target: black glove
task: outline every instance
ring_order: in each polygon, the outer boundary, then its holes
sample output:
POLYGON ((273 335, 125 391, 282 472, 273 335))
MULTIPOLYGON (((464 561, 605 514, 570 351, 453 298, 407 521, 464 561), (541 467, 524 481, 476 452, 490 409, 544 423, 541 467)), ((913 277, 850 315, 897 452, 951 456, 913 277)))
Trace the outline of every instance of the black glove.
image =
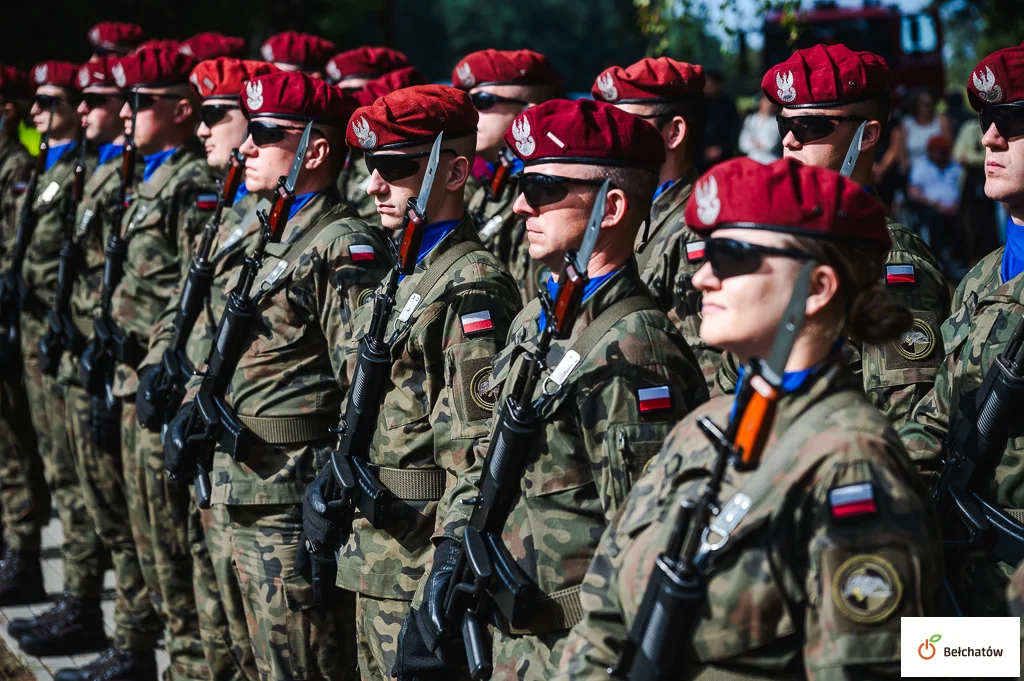
POLYGON ((140 368, 138 372, 139 383, 136 394, 136 414, 139 424, 143 427, 155 432, 162 428, 167 396, 165 387, 166 379, 162 364, 154 364, 140 368))
POLYGON ((423 638, 429 649, 435 651, 444 660, 440 645, 440 635, 445 625, 445 601, 454 570, 461 550, 460 542, 450 539, 444 539, 435 547, 431 572, 428 578, 423 600, 418 611, 418 627, 423 638))
POLYGON ((325 605, 336 573, 336 562, 334 551, 340 542, 339 524, 344 510, 348 505, 348 499, 343 489, 334 484, 332 468, 328 462, 320 471, 315 479, 306 487, 303 504, 303 529, 299 539, 299 545, 294 565, 296 572, 311 575, 315 598, 319 604, 325 605))
POLYGON ((398 640, 395 665, 391 673, 400 681, 440 681, 452 678, 452 670, 448 669, 439 648, 434 653, 427 645, 417 622, 424 619, 417 610, 412 609, 404 622, 398 640))
POLYGON ((121 429, 120 408, 121 402, 117 401, 113 409, 109 408, 105 398, 92 396, 90 400, 90 421, 95 446, 103 453, 114 456, 120 456, 120 439, 121 429))
POLYGON ((195 470, 186 470, 187 429, 195 406, 190 402, 181 407, 175 416, 171 419, 164 437, 163 444, 165 469, 168 475, 172 480, 188 484, 192 482, 195 470))

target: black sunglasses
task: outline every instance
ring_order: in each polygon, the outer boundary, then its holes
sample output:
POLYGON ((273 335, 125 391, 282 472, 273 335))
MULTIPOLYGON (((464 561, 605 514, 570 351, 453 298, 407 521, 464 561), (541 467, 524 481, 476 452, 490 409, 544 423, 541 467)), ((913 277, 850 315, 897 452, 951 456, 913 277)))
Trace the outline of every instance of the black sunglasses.
POLYGON ((1015 102, 1013 103, 983 107, 980 114, 980 120, 983 136, 994 124, 1001 137, 1005 139, 1012 139, 1024 136, 1024 102, 1015 102))
MULTIPOLYGON (((374 171, 378 172, 381 178, 387 182, 392 183, 415 175, 420 170, 420 164, 418 160, 430 156, 430 151, 410 154, 377 154, 369 152, 364 152, 364 158, 368 173, 372 175, 374 171)), ((451 149, 441 149, 441 153, 457 153, 451 149)))
POLYGON ((64 97, 55 95, 39 94, 34 96, 34 102, 38 105, 40 109, 48 110, 56 103, 61 103, 66 101, 64 97))
POLYGON ((814 260, 815 256, 800 250, 774 248, 726 238, 712 238, 704 242, 704 260, 710 264, 713 274, 720 280, 753 273, 760 269, 765 255, 774 255, 805 260, 814 260))
POLYGON ((522 100, 504 97, 488 92, 481 91, 471 94, 470 97, 474 106, 477 111, 485 111, 490 109, 499 103, 507 103, 528 106, 529 102, 522 100))
POLYGON ((209 129, 224 119, 229 111, 238 109, 236 105, 222 104, 210 104, 206 105, 202 105, 199 110, 199 116, 201 121, 209 129))
POLYGON ((147 109, 153 106, 157 99, 171 99, 178 100, 183 99, 182 95, 174 94, 142 93, 130 92, 125 92, 124 97, 130 109, 135 112, 147 109))
POLYGON ((833 116, 813 114, 788 117, 777 114, 776 118, 780 138, 785 139, 788 133, 792 132, 796 140, 801 144, 807 144, 827 137, 835 131, 838 122, 862 122, 868 119, 862 117, 840 116, 833 116))
POLYGON ((543 206, 556 203, 564 199, 568 194, 569 190, 567 185, 573 184, 599 187, 604 183, 605 179, 583 179, 557 176, 538 173, 520 173, 519 178, 519 189, 530 207, 537 210, 543 206))
POLYGON ((82 93, 82 100, 89 109, 94 109, 102 107, 109 101, 116 98, 123 102, 123 98, 119 95, 100 93, 82 93))
POLYGON ((306 126, 284 126, 258 120, 249 120, 247 128, 247 137, 251 136, 255 146, 260 147, 280 142, 283 140, 288 131, 303 131, 306 126))

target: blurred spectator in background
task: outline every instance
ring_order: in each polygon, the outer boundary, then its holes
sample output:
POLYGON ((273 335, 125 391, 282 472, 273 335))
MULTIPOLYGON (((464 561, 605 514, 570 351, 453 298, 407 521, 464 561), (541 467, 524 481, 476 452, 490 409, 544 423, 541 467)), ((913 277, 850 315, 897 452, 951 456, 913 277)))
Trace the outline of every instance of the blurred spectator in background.
POLYGON ((780 110, 772 101, 762 95, 759 99, 757 109, 745 118, 739 137, 738 147, 741 152, 762 164, 769 164, 781 157, 782 147, 782 140, 780 136, 776 116, 780 110))
POLYGON ((890 214, 895 214, 897 208, 892 204, 897 191, 905 190, 906 180, 906 169, 903 165, 904 153, 905 132, 901 125, 903 113, 894 103, 890 110, 888 122, 883 129, 876 156, 876 161, 873 167, 873 179, 875 188, 882 203, 890 214))
POLYGON ((985 149, 982 143, 983 134, 977 116, 970 116, 960 127, 953 148, 953 159, 964 168, 964 177, 962 199, 961 221, 963 228, 967 261, 972 266, 985 255, 997 248, 999 244, 995 202, 988 198, 984 192, 985 178, 985 149))
POLYGON ((701 172, 714 165, 733 156, 739 129, 738 115, 733 99, 722 90, 724 76, 719 70, 706 70, 704 91, 707 110, 707 123, 705 129, 703 162, 701 172))
POLYGON ((952 160, 952 142, 949 137, 939 134, 929 139, 925 144, 925 155, 912 162, 908 182, 908 195, 918 216, 919 229, 934 253, 947 269, 947 276, 958 279, 966 272, 966 262, 959 251, 954 258, 953 246, 960 233, 957 224, 963 180, 963 168, 952 160))
POLYGON ((903 166, 909 170, 917 160, 927 158, 927 144, 933 137, 944 136, 951 139, 954 134, 948 119, 937 112, 933 95, 925 88, 915 90, 908 94, 907 101, 908 114, 902 119, 902 125, 905 136, 903 166))
POLYGON ((969 120, 976 120, 976 117, 971 109, 964 106, 964 97, 961 91, 957 90, 948 90, 945 97, 946 109, 944 115, 948 119, 951 133, 951 136, 955 136, 961 129, 964 123, 969 120))

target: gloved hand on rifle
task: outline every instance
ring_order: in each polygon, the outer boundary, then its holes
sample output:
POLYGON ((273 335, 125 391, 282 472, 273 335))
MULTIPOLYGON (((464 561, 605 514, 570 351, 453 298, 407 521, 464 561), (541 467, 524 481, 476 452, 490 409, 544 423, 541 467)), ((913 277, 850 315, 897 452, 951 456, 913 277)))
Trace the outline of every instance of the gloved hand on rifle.
POLYGON ((349 500, 339 486, 333 484, 333 471, 329 462, 320 471, 315 479, 306 487, 303 504, 303 530, 300 536, 294 567, 297 572, 311 575, 316 601, 323 605, 330 587, 334 585, 333 575, 336 571, 335 549, 340 540, 338 524, 349 500), (331 488, 339 490, 339 494, 329 495, 331 488))
POLYGON ((190 402, 183 405, 169 423, 163 443, 165 469, 171 480, 190 482, 195 471, 186 469, 186 463, 185 459, 187 440, 187 430, 194 407, 194 403, 190 402))
POLYGON ((400 633, 395 667, 393 673, 401 681, 424 681, 434 678, 443 678, 442 674, 450 675, 440 639, 445 623, 445 600, 462 545, 453 539, 444 539, 435 548, 432 567, 420 608, 411 610, 400 633))
POLYGON ((136 416, 140 425, 152 431, 159 431, 163 424, 163 416, 166 405, 166 392, 164 388, 166 378, 162 364, 157 363, 140 368, 138 372, 139 383, 136 395, 136 416))

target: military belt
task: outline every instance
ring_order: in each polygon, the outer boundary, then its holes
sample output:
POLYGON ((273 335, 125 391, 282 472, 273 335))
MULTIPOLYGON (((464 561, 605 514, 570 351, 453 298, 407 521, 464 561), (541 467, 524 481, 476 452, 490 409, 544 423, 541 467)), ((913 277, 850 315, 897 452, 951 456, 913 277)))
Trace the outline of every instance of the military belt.
POLYGON ((333 428, 336 424, 336 418, 328 415, 310 415, 298 417, 260 417, 238 416, 238 420, 260 440, 268 444, 277 445, 298 444, 312 442, 325 439, 331 436, 333 428))
POLYGON ((680 677, 692 681, 784 681, 788 679, 798 680, 807 678, 802 674, 798 674, 782 672, 768 672, 764 670, 759 670, 747 672, 734 671, 723 667, 705 666, 695 673, 687 673, 680 677))
POLYGON ((583 619, 583 611, 580 599, 581 586, 577 585, 556 591, 551 594, 542 594, 537 600, 534 606, 532 620, 529 626, 523 629, 508 626, 509 633, 513 635, 539 635, 552 632, 566 631, 572 628, 583 619))
POLYGON ((420 469, 404 469, 376 466, 369 466, 375 473, 380 483, 397 499, 405 501, 437 501, 442 497, 446 489, 446 471, 440 468, 420 469))

